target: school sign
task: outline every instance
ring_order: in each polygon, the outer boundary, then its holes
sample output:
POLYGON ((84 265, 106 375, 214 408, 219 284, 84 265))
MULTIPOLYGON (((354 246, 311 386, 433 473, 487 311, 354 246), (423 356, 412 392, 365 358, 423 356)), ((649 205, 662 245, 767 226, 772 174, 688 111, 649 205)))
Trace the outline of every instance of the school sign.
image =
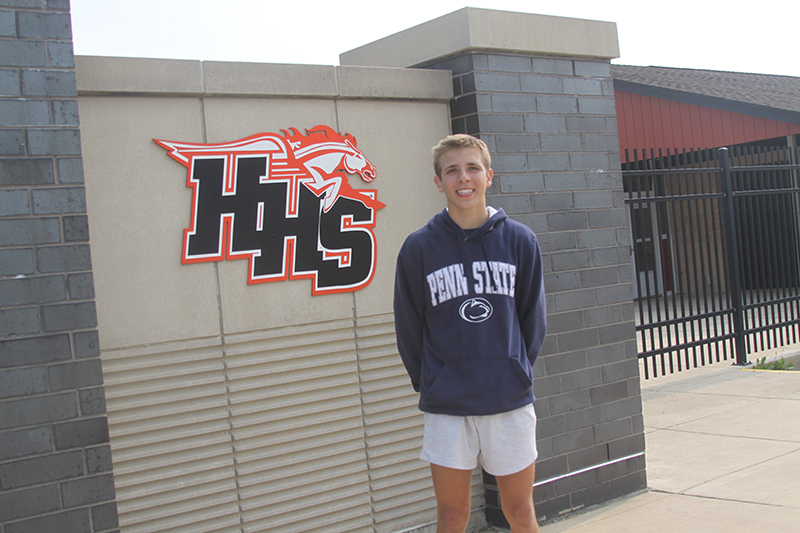
POLYGON ((249 259, 248 284, 306 278, 312 279, 312 291, 315 295, 359 290, 369 284, 373 276, 376 258, 376 243, 373 231, 376 211, 385 205, 376 200, 376 190, 355 190, 350 185, 348 175, 358 174, 364 182, 371 182, 376 176, 376 169, 357 147, 357 140, 351 135, 340 135, 328 126, 316 126, 303 135, 295 129, 282 135, 262 133, 229 143, 204 144, 154 140, 175 160, 187 168, 187 186, 193 190, 190 227, 184 231, 182 260, 183 264, 231 259, 249 259))

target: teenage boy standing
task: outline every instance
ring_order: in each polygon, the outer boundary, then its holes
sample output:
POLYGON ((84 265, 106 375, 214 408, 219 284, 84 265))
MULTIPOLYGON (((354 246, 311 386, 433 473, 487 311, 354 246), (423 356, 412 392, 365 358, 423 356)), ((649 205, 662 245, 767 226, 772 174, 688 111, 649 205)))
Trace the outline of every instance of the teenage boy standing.
POLYGON ((448 207, 407 238, 398 256, 395 284, 394 307, 398 348, 414 388, 420 395, 419 407, 426 415, 421 459, 430 462, 438 510, 437 533, 465 532, 470 514, 471 471, 479 464, 497 479, 502 509, 514 533, 538 532, 532 496, 537 453, 535 436, 536 416, 533 407, 532 368, 545 337, 546 323, 541 253, 535 236, 529 228, 507 218, 505 211, 487 207, 485 194, 492 182, 491 157, 484 142, 469 135, 453 135, 442 140, 433 150, 436 187, 445 194, 448 207))

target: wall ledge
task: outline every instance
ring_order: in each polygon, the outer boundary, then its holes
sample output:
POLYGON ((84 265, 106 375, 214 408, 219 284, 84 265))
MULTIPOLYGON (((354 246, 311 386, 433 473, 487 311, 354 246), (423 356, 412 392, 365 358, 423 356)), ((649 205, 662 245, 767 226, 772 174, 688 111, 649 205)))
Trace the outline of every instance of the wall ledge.
POLYGON ((203 97, 272 97, 425 100, 446 102, 452 98, 452 81, 449 71, 355 66, 333 66, 231 62, 90 56, 76 56, 76 75, 79 96, 180 96, 203 97))

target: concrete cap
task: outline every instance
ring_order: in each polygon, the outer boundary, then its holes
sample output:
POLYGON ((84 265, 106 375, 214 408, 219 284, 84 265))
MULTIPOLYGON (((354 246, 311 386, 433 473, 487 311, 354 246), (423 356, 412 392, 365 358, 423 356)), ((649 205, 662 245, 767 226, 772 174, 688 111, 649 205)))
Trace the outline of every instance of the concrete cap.
POLYGON ((78 93, 110 94, 117 93, 160 94, 167 93, 199 94, 203 93, 202 72, 202 62, 195 60, 184 60, 94 56, 75 56, 78 93))
POLYGON ((116 57, 76 56, 77 87, 80 96, 99 95, 168 95, 199 96, 302 97, 328 98, 449 101, 453 93, 451 75, 445 71, 354 66, 338 67, 331 66, 207 61, 116 57))
POLYGON ((514 12, 472 8, 467 7, 344 53, 340 55, 340 65, 398 67, 418 67, 430 64, 442 59, 472 51, 521 53, 532 55, 565 56, 609 60, 620 56, 616 23, 514 12))

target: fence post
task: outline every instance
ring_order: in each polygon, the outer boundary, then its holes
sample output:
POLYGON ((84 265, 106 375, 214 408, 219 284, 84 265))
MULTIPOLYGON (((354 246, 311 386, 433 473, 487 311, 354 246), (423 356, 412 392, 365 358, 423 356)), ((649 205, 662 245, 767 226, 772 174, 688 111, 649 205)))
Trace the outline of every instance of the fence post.
POLYGON ((717 151, 722 170, 722 182, 725 196, 724 217, 728 254, 728 288, 734 313, 734 341, 736 360, 736 365, 742 366, 747 364, 747 357, 745 343, 745 331, 743 302, 741 288, 738 243, 738 239, 736 230, 731 168, 728 149, 724 146, 717 151))

